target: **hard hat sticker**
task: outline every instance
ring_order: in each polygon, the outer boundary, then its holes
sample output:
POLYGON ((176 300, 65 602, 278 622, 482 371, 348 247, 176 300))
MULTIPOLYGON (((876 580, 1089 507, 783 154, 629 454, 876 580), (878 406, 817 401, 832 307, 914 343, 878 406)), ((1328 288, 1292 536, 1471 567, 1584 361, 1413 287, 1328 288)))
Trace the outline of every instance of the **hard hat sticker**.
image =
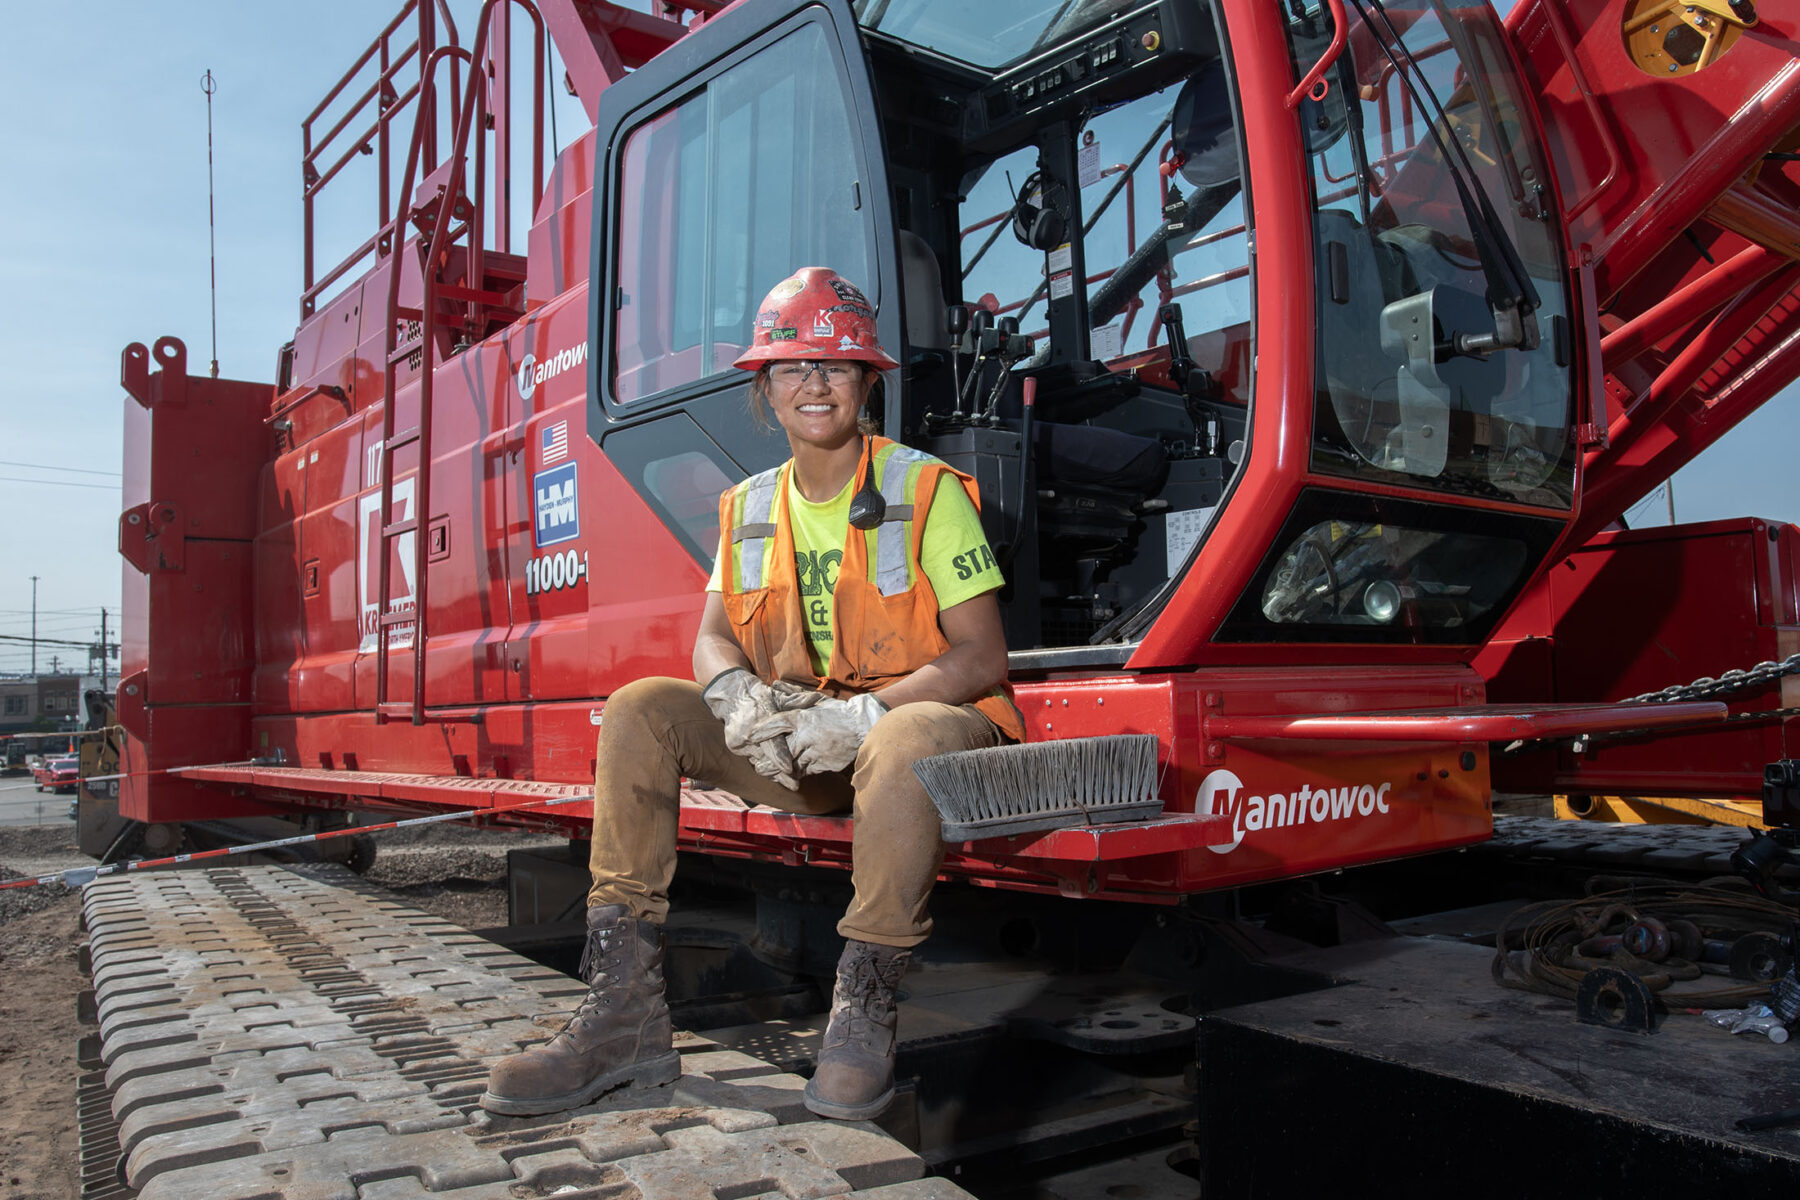
POLYGON ((840 301, 857 304, 866 310, 870 308, 865 295, 858 287, 840 278, 827 280, 831 289, 838 297, 840 301))

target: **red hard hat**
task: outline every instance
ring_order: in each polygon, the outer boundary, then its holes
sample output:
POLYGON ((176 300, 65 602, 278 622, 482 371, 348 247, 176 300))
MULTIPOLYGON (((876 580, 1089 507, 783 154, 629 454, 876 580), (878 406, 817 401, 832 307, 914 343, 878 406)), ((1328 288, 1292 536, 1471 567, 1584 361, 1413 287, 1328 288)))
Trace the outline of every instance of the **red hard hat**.
POLYGON ((752 346, 733 363, 737 368, 754 371, 767 362, 779 360, 857 360, 884 371, 899 365, 878 344, 874 310, 860 289, 831 269, 805 266, 772 288, 759 307, 754 323, 752 346))

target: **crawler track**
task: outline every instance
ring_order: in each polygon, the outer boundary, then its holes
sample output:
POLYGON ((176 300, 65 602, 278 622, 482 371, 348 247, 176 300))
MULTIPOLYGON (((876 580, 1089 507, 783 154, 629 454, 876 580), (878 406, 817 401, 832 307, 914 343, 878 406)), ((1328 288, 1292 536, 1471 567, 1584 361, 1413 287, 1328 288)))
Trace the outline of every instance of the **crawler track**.
MULTIPOLYGON (((1713 876, 1733 874, 1729 855, 1747 841, 1747 831, 1738 827, 1670 824, 1640 825, 1571 821, 1545 817, 1496 816, 1493 840, 1473 849, 1480 853, 1501 855, 1519 861, 1540 859, 1595 871, 1614 869, 1677 876, 1713 876)), ((1779 873, 1784 880, 1796 878, 1795 868, 1783 868, 1779 873)))
POLYGON ((747 1055, 685 1036, 682 1078, 664 1088, 615 1094, 572 1114, 522 1119, 493 1117, 476 1107, 490 1061, 551 1036, 581 990, 573 981, 393 899, 339 867, 252 867, 153 874, 91 884, 83 897, 100 1029, 99 1064, 83 1082, 84 1197, 116 1196, 384 1200, 421 1196, 508 1200, 554 1195, 611 1199, 852 1195, 880 1200, 936 1200, 967 1195, 943 1179, 922 1179, 923 1161, 872 1125, 817 1121, 799 1102, 804 1081, 747 1055), (108 1170, 104 1152, 115 1124, 121 1169, 108 1170))

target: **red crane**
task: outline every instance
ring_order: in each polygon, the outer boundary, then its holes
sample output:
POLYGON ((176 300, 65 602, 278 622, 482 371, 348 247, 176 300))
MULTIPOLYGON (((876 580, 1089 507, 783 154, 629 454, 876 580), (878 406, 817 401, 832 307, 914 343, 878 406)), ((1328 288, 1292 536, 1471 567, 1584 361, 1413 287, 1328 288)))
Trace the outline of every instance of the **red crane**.
MULTIPOLYGON (((953 845, 945 873, 1002 887, 1168 903, 1191 893, 1464 845, 1488 837, 1494 787, 1600 786, 1747 795, 1791 742, 1795 682, 1772 670, 1728 694, 1626 705, 1637 693, 1800 651, 1795 529, 1751 520, 1647 539, 1615 528, 1624 509, 1796 377, 1800 97, 1795 15, 1744 1, 1530 0, 1502 20, 1484 5, 1155 0, 1133 6, 1041 3, 1013 22, 938 0, 671 2, 650 16, 597 0, 488 0, 467 46, 432 4, 406 3, 304 124, 306 251, 300 324, 268 384, 189 377, 180 341, 126 349, 125 668, 118 695, 126 817, 161 823, 281 810, 462 809, 585 790, 604 697, 634 677, 686 673, 723 488, 785 456, 749 423, 733 359, 749 339, 750 303, 796 264, 825 261, 866 287, 901 366, 880 417, 886 432, 975 475, 1010 584, 1003 597, 1014 683, 1034 740, 1122 732, 1157 735, 1164 814, 1152 822, 953 845), (341 263, 317 261, 312 206, 365 153, 379 179, 371 234, 341 263), (571 85, 594 123, 544 167, 544 88, 571 85), (567 80, 515 71, 543 61, 553 42, 567 80), (1036 381, 1035 433, 1024 437, 1023 380, 1036 381)), ((683 799, 683 846, 716 856, 844 865, 849 821, 770 813, 698 790, 683 799)))

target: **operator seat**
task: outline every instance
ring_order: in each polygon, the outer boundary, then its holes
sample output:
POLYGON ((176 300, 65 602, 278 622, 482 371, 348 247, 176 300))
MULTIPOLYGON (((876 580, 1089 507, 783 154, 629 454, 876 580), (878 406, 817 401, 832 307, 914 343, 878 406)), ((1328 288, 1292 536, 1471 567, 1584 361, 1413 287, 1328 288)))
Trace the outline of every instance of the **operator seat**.
POLYGON ((1339 209, 1322 209, 1315 213, 1321 384, 1349 448, 1364 461, 1379 462, 1387 435, 1399 421, 1396 381, 1399 363, 1382 350, 1381 319, 1384 305, 1405 295, 1403 262, 1392 248, 1378 241, 1353 213, 1339 209))
POLYGON ((904 229, 898 231, 897 240, 901 268, 900 295, 906 344, 905 365, 911 386, 919 393, 925 410, 947 410, 955 401, 950 367, 951 341, 945 317, 947 302, 938 258, 928 242, 918 234, 904 229))
POLYGON ((902 302, 907 341, 912 350, 948 351, 950 346, 949 334, 944 317, 946 303, 940 266, 936 255, 924 238, 908 230, 899 230, 897 239, 902 271, 902 302))

